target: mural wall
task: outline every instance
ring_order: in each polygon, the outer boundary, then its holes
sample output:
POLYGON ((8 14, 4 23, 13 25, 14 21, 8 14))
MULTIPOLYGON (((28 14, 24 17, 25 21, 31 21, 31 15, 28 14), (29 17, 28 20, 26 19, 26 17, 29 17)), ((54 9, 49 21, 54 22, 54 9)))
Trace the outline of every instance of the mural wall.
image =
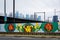
POLYGON ((58 32, 58 23, 54 22, 55 23, 17 23, 11 24, 13 23, 7 24, 8 23, 2 24, 0 24, 0 32, 58 32))

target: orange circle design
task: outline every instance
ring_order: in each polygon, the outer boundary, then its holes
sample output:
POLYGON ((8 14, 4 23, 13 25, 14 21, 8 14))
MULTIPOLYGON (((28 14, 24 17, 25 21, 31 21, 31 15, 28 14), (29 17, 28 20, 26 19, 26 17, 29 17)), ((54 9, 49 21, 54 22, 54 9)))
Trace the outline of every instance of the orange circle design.
POLYGON ((9 24, 8 29, 9 31, 13 31, 14 30, 14 26, 11 24, 9 24))
POLYGON ((50 32, 53 28, 52 24, 48 23, 47 23, 44 28, 45 28, 45 30, 50 32))

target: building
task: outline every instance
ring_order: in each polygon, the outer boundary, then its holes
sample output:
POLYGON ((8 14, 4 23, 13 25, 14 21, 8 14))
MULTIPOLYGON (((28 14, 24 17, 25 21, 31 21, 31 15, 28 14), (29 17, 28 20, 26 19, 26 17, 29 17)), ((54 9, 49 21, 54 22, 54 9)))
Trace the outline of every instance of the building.
POLYGON ((29 19, 29 15, 27 13, 26 15, 26 19, 29 19))
POLYGON ((34 20, 37 20, 37 16, 35 12, 34 15, 34 20))
POLYGON ((19 15, 19 18, 24 19, 24 16, 21 12, 19 15))
POLYGON ((24 15, 22 15, 22 19, 24 19, 24 15))
POLYGON ((56 15, 54 16, 53 17, 53 22, 58 22, 58 16, 56 15))
POLYGON ((37 19, 37 21, 41 21, 41 16, 38 16, 37 19))
POLYGON ((20 18, 22 18, 22 14, 20 12, 19 17, 20 18))
POLYGON ((15 14, 15 18, 18 18, 19 17, 19 13, 18 10, 15 14))
POLYGON ((30 15, 30 20, 34 20, 34 15, 30 15))

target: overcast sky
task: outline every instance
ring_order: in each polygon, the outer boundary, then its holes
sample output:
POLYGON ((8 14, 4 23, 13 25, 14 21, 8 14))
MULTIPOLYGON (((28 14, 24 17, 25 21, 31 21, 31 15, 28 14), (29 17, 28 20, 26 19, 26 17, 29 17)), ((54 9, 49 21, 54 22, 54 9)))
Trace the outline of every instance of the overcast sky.
MULTIPOLYGON (((19 11, 20 13, 27 14, 29 13, 29 14, 33 14, 34 12, 41 12, 41 11, 45 11, 46 12, 46 14, 48 14, 48 16, 51 16, 54 15, 54 9, 56 9, 57 11, 60 11, 60 0, 16 0, 16 3, 15 3, 16 4, 15 7, 16 9, 14 10, 19 11), (52 14, 52 15, 49 14, 52 14)), ((7 9, 7 14, 9 14, 10 12, 12 12, 12 9, 13 9, 13 1, 12 0, 6 0, 7 3, 7 8, 6 9, 7 9)), ((4 3, 3 2, 4 2, 4 0, 0 0, 0 13, 3 13, 3 11, 4 9, 3 9, 4 7, 3 6, 4 6, 4 3)), ((57 12, 58 13, 58 16, 60 12, 57 12)), ((47 16, 47 15, 46 16, 47 16)))

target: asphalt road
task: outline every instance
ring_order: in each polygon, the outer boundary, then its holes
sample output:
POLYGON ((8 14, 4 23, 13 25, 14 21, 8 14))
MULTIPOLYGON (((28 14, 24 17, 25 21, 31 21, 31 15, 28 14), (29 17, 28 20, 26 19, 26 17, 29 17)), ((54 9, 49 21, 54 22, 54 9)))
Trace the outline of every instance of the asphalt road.
POLYGON ((0 37, 0 40, 60 40, 60 38, 37 38, 25 37, 0 37))

